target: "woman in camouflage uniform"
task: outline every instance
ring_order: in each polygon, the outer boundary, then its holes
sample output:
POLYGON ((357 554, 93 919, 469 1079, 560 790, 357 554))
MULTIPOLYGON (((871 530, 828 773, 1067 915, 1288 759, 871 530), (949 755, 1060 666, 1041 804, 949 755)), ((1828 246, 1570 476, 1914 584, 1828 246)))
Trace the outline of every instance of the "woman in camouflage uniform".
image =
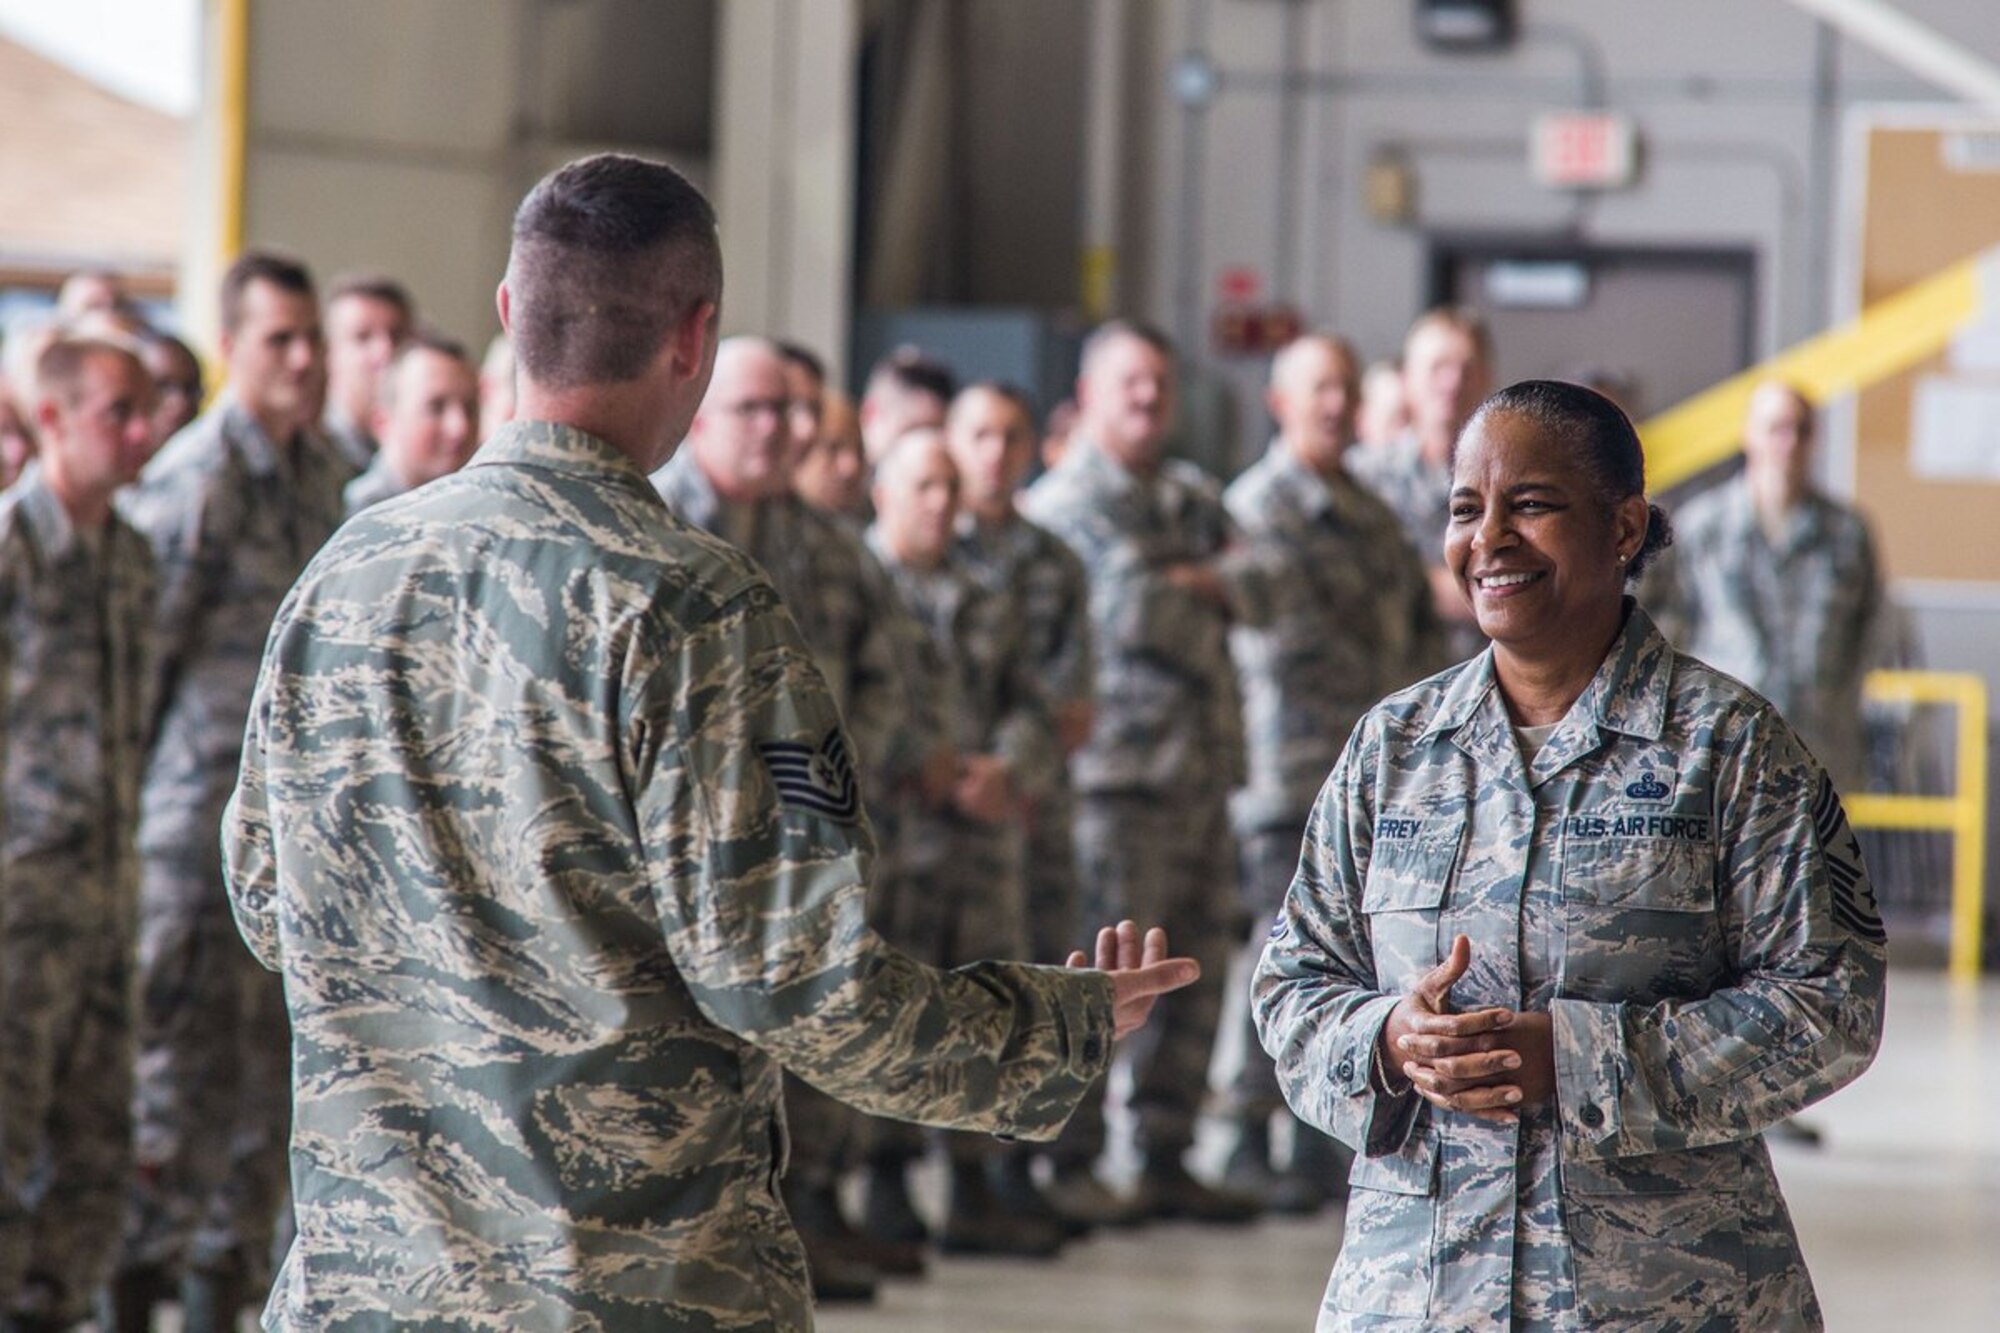
POLYGON ((1317 800, 1297 873, 1254 982, 1259 1031, 1295 1112, 1358 1150, 1344 1244, 1318 1320, 1320 1330, 1815 1329, 1822 1318, 1760 1133, 1860 1074, 1880 1041, 1884 940, 1865 870, 1833 785, 1774 709, 1751 690, 1671 648, 1624 590, 1667 534, 1643 496, 1643 460, 1632 426, 1610 401, 1576 386, 1530 381, 1495 394, 1470 421, 1458 445, 1446 544, 1448 565, 1494 645, 1475 660, 1385 700, 1364 719, 1317 800))

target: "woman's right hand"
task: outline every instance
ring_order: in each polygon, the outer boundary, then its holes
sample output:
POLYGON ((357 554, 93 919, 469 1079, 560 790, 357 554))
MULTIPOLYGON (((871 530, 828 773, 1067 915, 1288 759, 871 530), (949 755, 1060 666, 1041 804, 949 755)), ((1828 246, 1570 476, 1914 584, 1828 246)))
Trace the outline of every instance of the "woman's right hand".
POLYGON ((1490 1007, 1459 1014, 1450 1009, 1449 991, 1471 966, 1470 938, 1459 934, 1445 960, 1420 979, 1413 991, 1398 1002, 1383 1025, 1379 1040, 1385 1070, 1398 1071, 1423 1098, 1441 1107, 1502 1123, 1516 1120, 1525 1095, 1522 1054, 1514 1048, 1514 1026, 1525 1017, 1505 1008, 1490 1007))

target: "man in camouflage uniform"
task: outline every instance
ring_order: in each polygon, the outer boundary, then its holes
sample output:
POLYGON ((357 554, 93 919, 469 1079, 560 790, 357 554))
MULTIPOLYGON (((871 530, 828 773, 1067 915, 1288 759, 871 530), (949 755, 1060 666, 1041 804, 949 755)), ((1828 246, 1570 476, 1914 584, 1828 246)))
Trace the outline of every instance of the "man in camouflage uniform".
POLYGON ((414 306, 404 286, 381 274, 355 273, 337 275, 329 285, 325 302, 327 394, 321 432, 354 477, 367 470, 380 449, 374 418, 382 380, 414 323, 414 306))
MULTIPOLYGON (((877 517, 867 540, 924 633, 912 645, 906 676, 945 683, 946 709, 961 768, 947 800, 908 811, 901 840, 913 860, 884 931, 893 942, 935 965, 956 966, 980 957, 1026 958, 1030 949, 1023 860, 1027 806, 1050 792, 1061 764, 1050 713, 1031 658, 1020 607, 1009 591, 989 591, 958 565, 953 554, 959 478, 939 431, 919 428, 891 445, 877 467, 873 495, 877 517)), ((949 1209, 939 1241, 947 1252, 1046 1256, 1058 1250, 1066 1234, 1054 1218, 1015 1215, 995 1195, 989 1173, 996 1169, 999 1145, 979 1136, 951 1135, 945 1141, 952 1168, 949 1209)), ((922 1137, 884 1121, 876 1127, 869 1188, 890 1172, 902 1172, 922 1153, 922 1137)))
MULTIPOLYGON (((884 574, 856 535, 802 503, 789 489, 789 466, 803 414, 793 411, 786 364, 777 346, 761 338, 733 337, 721 342, 709 388, 690 426, 687 443, 654 477, 655 484, 675 515, 745 551, 766 571, 798 623, 856 745, 871 814, 880 825, 889 807, 926 782, 941 792, 953 765, 950 756, 928 754, 940 732, 914 726, 893 637, 902 614, 884 574)), ((850 1231, 836 1199, 837 1178, 859 1150, 860 1121, 853 1111, 797 1077, 786 1079, 785 1102, 794 1147, 785 1196, 808 1247, 815 1286, 822 1298, 860 1299, 872 1291, 871 1267, 906 1273, 921 1268, 921 1256, 908 1246, 874 1244, 850 1231)), ((877 879, 892 879, 895 867, 883 866, 877 879)))
POLYGON ((1738 478, 1694 498, 1675 517, 1676 542, 1653 573, 1647 590, 1663 631, 1678 647, 1752 686, 1777 706, 1844 790, 1860 790, 1865 776, 1861 707, 1862 678, 1875 662, 1885 603, 1882 579, 1867 524, 1858 512, 1826 495, 1810 482, 1815 412, 1796 387, 1776 381, 1763 383, 1752 395, 1744 427, 1744 473, 1738 478))
POLYGON ((1067 1212, 1121 1222, 1149 1214, 1235 1222, 1255 1215, 1255 1200, 1198 1182, 1183 1164, 1202 1104, 1231 943, 1240 933, 1229 887, 1237 875, 1226 800, 1244 776, 1241 707, 1226 636, 1233 622, 1261 623, 1268 613, 1265 581, 1254 564, 1230 549, 1235 537, 1215 482, 1196 467, 1163 454, 1177 387, 1172 350, 1160 334, 1135 323, 1114 322, 1097 330, 1085 344, 1077 391, 1081 417, 1063 462, 1026 492, 1022 511, 1071 546, 1089 571, 1095 665, 1096 725, 1070 764, 1078 799, 1076 841, 1086 911, 1163 917, 1174 937, 1196 949, 1211 980, 1168 1006, 1153 1042, 1132 1051, 1132 1099, 1144 1161, 1140 1194, 1130 1202, 1111 1197, 1090 1170, 1106 1143, 1101 1101, 1077 1119, 1058 1147, 1054 1198, 1067 1212))
MULTIPOLYGON (((1094 707, 1088 577, 1078 557, 1056 536, 1021 516, 1016 504, 1018 490, 1035 457, 1038 440, 1031 405, 1018 388, 986 381, 966 388, 954 400, 946 420, 945 439, 960 478, 960 511, 952 560, 992 593, 1010 595, 1023 618, 1027 649, 1050 707, 1058 743, 1066 759, 1090 737, 1094 707)), ((1052 788, 1028 807, 1024 865, 1030 959, 1047 962, 1065 955, 1079 937, 1081 915, 1076 876, 1073 794, 1066 763, 1054 766, 1052 788)), ((1033 1148, 1018 1145, 1000 1158, 996 1189, 1015 1212, 1041 1216, 1055 1215, 1032 1176, 1033 1148)))
MULTIPOLYGON (((1291 881, 1314 800, 1359 718, 1380 698, 1445 666, 1445 647, 1424 570, 1392 510, 1349 477, 1342 460, 1355 447, 1359 360, 1343 339, 1311 334, 1284 348, 1273 361, 1267 403, 1280 432, 1264 456, 1229 487, 1224 498, 1231 516, 1273 579, 1273 614, 1268 624, 1234 628, 1229 641, 1244 688, 1249 780, 1232 798, 1232 816, 1241 851, 1243 896, 1251 917, 1253 961, 1291 881)), ((1244 1059, 1231 1093, 1241 1135, 1226 1178, 1259 1192, 1281 1211, 1306 1212, 1345 1192, 1346 1159, 1324 1135, 1295 1124, 1289 1171, 1273 1176, 1270 1121, 1286 1111, 1271 1063, 1248 1030, 1244 1059)))
POLYGON ((130 1184, 138 795, 147 713, 154 562, 145 540, 112 511, 112 493, 136 478, 151 448, 151 380, 133 352, 108 342, 58 340, 39 358, 35 399, 40 442, 38 461, 0 499, 0 920, 0 1328, 15 1333, 68 1328, 90 1313, 90 1302, 109 1270, 130 1184))
POLYGON ((310 426, 323 375, 321 331, 311 277, 300 264, 255 251, 233 263, 222 283, 222 347, 229 374, 229 393, 156 455, 127 499, 126 514, 152 542, 159 570, 159 710, 143 784, 139 837, 142 862, 139 979, 143 999, 138 1072, 138 1185, 125 1258, 127 1306, 142 1307, 160 1276, 186 1271, 189 1328, 227 1328, 265 1266, 283 1193, 288 1079, 284 1007, 279 987, 244 954, 230 925, 218 844, 222 813, 239 766, 245 716, 271 617, 295 577, 342 518, 341 485, 349 473, 310 426))
POLYGON ((1774 1123, 1849 1082, 1869 1064, 1881 1036, 1884 939, 1860 852, 1829 778, 1770 707, 1738 683, 1673 650, 1635 606, 1588 687, 1527 759, 1487 654, 1388 699, 1365 718, 1314 808, 1301 863, 1253 985, 1258 1026, 1293 1110, 1357 1151, 1344 1243, 1318 1319, 1319 1330, 1818 1329, 1821 1317, 1762 1136, 1774 1123), (1461 1017, 1492 1011, 1553 1033, 1553 1091, 1523 1098, 1515 1121, 1438 1107, 1382 1061, 1384 1024, 1402 1003, 1461 1017))
POLYGON ((672 516, 649 481, 700 403, 712 364, 721 256, 708 203, 670 168, 607 154, 561 168, 523 201, 499 305, 519 357, 520 415, 463 471, 347 524, 281 608, 255 701, 227 837, 232 899, 245 940, 285 976, 294 1016, 296 1238, 266 1312, 267 1328, 441 1326, 499 1330, 808 1329, 805 1261, 776 1190, 784 1153, 780 1067, 878 1112, 1033 1137, 1054 1133, 1157 991, 1189 979, 1189 959, 1144 963, 1132 931, 1099 942, 1112 974, 991 963, 942 974, 884 945, 864 918, 872 842, 840 713, 768 578, 740 553, 672 516))
POLYGON ((344 504, 349 515, 456 471, 468 461, 480 441, 480 397, 476 372, 461 344, 419 327, 405 338, 384 375, 370 423, 379 447, 365 471, 344 487, 344 504))
POLYGON ((1477 653, 1484 644, 1469 607, 1444 566, 1442 549, 1448 518, 1453 449, 1460 432, 1491 388, 1493 352, 1489 330, 1477 314, 1461 308, 1441 307, 1422 314, 1407 333, 1401 362, 1409 425, 1404 435, 1385 444, 1349 452, 1347 466, 1397 514, 1428 572, 1436 611, 1445 625, 1451 659, 1460 661, 1477 653))

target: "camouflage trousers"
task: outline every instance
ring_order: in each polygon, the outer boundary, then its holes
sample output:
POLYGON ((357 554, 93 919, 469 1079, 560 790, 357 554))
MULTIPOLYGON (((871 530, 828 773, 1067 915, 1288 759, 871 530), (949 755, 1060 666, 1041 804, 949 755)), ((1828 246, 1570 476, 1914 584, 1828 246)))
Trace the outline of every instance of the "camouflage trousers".
MULTIPOLYGON (((1121 1044, 1118 1059, 1132 1071, 1130 1109, 1137 1123, 1140 1148, 1168 1156, 1190 1147, 1203 1103, 1235 930, 1234 847, 1222 791, 1168 795, 1148 793, 1088 794, 1077 805, 1076 853, 1084 917, 1088 929, 1129 917, 1144 927, 1164 926, 1173 954, 1197 958, 1204 974, 1196 985, 1160 999, 1147 1025, 1121 1044)), ((1087 1096, 1051 1153, 1059 1163, 1071 1166, 1095 1161, 1107 1145, 1106 1094, 1087 1096)))
MULTIPOLYGON (((949 833, 950 856, 944 863, 900 876, 884 925, 885 938, 922 961, 950 969, 984 959, 1025 960, 1028 954, 1028 930, 1022 876, 1023 836, 1019 825, 991 827, 953 819, 949 833)), ((912 1123, 877 1118, 868 1122, 868 1156, 878 1159, 907 1160, 922 1156, 927 1130, 912 1123)), ((945 1133, 945 1150, 955 1160, 979 1160, 1000 1148, 999 1141, 981 1134, 945 1133)))
MULTIPOLYGON (((1266 827, 1239 833, 1240 896, 1251 921, 1245 948, 1250 971, 1254 971, 1270 932, 1270 924, 1281 907, 1298 865, 1304 837, 1304 819, 1297 824, 1266 827)), ((1242 1120, 1264 1120, 1287 1107, 1271 1058, 1264 1052, 1256 1031, 1252 1006, 1245 1004, 1242 1011, 1243 1058, 1229 1085, 1227 1099, 1229 1113, 1242 1120)))
POLYGON ((129 907, 78 915, 78 903, 108 904, 110 893, 80 882, 73 872, 45 878, 11 872, 0 898, 0 1319, 11 1316, 71 1323, 87 1317, 94 1294, 108 1275, 131 1176, 132 954, 129 907))
POLYGON ((219 856, 148 857, 142 877, 138 962, 141 1006, 136 1099, 138 1178, 127 1223, 126 1264, 180 1272, 242 1265, 253 1283, 265 1278, 279 1210, 285 1205, 290 1108, 289 1028, 281 982, 258 964, 237 934, 223 894, 219 856))

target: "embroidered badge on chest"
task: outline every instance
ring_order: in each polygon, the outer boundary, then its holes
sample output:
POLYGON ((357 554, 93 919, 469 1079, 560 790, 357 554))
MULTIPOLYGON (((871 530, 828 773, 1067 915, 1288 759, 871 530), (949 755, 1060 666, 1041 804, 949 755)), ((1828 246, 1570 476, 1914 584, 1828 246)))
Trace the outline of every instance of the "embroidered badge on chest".
POLYGON ((841 822, 854 822, 860 814, 860 797, 854 768, 843 733, 834 727, 816 747, 802 742, 780 741, 759 742, 756 747, 770 773, 781 804, 841 822))
POLYGON ((1670 769, 1647 766, 1641 770, 1639 777, 1624 788, 1624 795, 1631 800, 1647 804, 1664 805, 1672 799, 1674 793, 1676 774, 1670 769))

